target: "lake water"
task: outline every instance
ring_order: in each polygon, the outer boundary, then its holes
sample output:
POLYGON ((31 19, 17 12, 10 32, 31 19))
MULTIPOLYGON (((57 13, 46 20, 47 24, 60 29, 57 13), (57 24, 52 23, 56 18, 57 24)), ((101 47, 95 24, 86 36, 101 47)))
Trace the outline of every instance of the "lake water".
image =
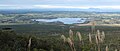
POLYGON ((55 22, 59 21, 64 23, 65 24, 70 24, 79 23, 83 23, 88 19, 86 18, 57 18, 55 19, 31 19, 34 21, 47 22, 55 22))

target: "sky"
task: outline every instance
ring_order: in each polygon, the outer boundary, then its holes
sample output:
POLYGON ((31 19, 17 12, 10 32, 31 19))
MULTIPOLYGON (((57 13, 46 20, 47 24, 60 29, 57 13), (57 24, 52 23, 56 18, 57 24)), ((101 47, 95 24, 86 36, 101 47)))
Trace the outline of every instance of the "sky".
POLYGON ((120 0, 0 0, 0 9, 24 9, 39 8, 80 8, 84 9, 93 8, 97 8, 106 9, 104 8, 109 9, 120 9, 120 0))

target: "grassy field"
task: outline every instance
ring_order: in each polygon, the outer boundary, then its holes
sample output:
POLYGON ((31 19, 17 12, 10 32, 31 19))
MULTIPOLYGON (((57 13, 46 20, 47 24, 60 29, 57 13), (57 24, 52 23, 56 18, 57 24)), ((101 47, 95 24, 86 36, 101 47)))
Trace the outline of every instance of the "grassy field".
MULTIPOLYGON (((34 24, 22 24, 18 25, 0 25, 0 28, 13 28, 11 29, 15 30, 16 33, 33 33, 31 32, 39 34, 45 34, 58 33, 65 33, 69 31, 69 29, 71 29, 76 32, 77 31, 81 32, 82 33, 90 33, 91 31, 91 26, 81 26, 67 25, 48 25, 34 24)), ((95 29, 98 30, 104 31, 109 34, 110 33, 116 33, 114 34, 118 33, 119 35, 120 27, 118 26, 96 26, 95 29)))

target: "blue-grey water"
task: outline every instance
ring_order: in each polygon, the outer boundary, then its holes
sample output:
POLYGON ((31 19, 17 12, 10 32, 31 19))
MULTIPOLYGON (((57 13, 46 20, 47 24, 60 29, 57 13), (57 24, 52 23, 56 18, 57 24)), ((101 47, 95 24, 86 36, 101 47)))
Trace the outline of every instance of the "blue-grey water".
POLYGON ((46 22, 55 22, 59 21, 64 23, 65 24, 70 24, 79 23, 83 23, 88 19, 86 18, 58 18, 54 19, 31 19, 35 21, 46 22))

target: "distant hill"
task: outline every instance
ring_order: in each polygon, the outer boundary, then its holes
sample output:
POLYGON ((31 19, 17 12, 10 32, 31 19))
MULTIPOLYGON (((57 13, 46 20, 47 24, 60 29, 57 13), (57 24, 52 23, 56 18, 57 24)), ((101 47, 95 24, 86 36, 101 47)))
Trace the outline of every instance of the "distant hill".
POLYGON ((0 9, 0 13, 6 14, 9 13, 7 14, 12 13, 38 13, 44 11, 79 11, 92 12, 120 12, 120 9, 105 9, 93 8, 85 9, 71 8, 48 8, 50 9, 46 8, 44 9, 42 8, 40 9, 0 9))

